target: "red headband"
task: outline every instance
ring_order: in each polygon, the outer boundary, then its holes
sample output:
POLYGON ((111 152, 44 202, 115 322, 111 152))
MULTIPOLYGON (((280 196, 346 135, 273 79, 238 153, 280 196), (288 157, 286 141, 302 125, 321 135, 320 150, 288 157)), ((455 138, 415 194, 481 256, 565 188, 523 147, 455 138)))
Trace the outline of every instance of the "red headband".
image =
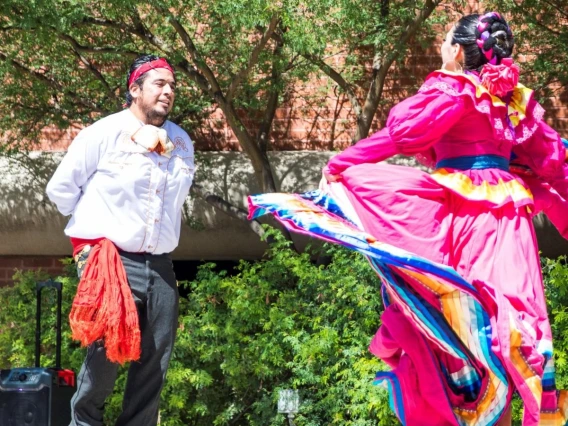
POLYGON ((159 59, 145 63, 135 70, 130 76, 128 83, 128 87, 145 73, 153 69, 163 68, 168 70, 174 74, 174 72, 172 68, 165 59, 159 57, 159 59))

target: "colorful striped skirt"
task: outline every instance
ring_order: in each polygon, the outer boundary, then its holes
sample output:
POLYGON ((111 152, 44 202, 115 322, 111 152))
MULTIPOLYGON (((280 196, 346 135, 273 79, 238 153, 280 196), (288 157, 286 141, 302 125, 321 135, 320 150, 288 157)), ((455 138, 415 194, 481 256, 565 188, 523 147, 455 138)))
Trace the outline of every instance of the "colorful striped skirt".
POLYGON ((491 171, 481 170, 477 182, 474 170, 467 176, 477 199, 473 198, 452 186, 456 181, 449 178, 453 171, 430 175, 415 169, 382 164, 365 164, 347 169, 339 183, 322 182, 319 190, 301 194, 268 193, 249 197, 250 219, 271 213, 290 230, 344 246, 366 255, 380 279, 385 307, 380 326, 370 345, 370 351, 392 367, 391 372, 379 372, 374 382, 389 389, 393 409, 403 425, 419 426, 466 425, 494 425, 508 409, 514 392, 518 392, 525 406, 523 426, 566 425, 568 417, 567 393, 556 391, 550 326, 548 322, 540 264, 530 209, 532 202, 530 192, 508 179, 483 182, 483 175, 491 176, 491 171), (482 198, 474 186, 481 186, 493 199, 482 198))

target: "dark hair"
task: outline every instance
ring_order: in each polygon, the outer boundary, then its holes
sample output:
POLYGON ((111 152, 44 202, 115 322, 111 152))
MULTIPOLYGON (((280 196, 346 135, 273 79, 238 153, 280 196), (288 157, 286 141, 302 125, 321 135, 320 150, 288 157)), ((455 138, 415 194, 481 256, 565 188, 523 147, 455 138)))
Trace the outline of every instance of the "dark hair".
MULTIPOLYGON (((156 60, 160 59, 160 57, 152 54, 142 54, 135 59, 132 63, 130 67, 129 71, 126 77, 126 100, 125 104, 128 108, 131 105, 133 100, 129 90, 129 86, 128 83, 132 74, 137 69, 144 64, 156 60)), ((144 73, 136 80, 133 83, 138 85, 141 89, 147 76, 147 73, 144 73)))
POLYGON ((462 46, 464 55, 464 69, 472 71, 480 71, 483 66, 491 61, 496 64, 500 64, 502 59, 511 57, 513 51, 514 41, 513 35, 507 21, 499 14, 495 12, 489 12, 482 16, 478 14, 473 14, 462 17, 455 26, 451 44, 458 44, 462 46))

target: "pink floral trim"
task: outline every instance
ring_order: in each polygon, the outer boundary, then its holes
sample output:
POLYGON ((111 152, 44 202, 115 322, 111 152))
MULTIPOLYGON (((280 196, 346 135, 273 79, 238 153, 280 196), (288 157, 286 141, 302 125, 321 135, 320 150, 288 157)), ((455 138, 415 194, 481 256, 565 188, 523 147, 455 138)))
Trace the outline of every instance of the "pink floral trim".
POLYGON ((461 94, 449 84, 444 82, 436 82, 432 84, 426 84, 422 85, 418 92, 421 93, 425 92, 433 88, 438 89, 443 92, 451 96, 457 97, 461 94))
POLYGON ((530 138, 536 131, 537 130, 539 121, 536 121, 530 129, 526 126, 523 125, 523 134, 521 137, 517 137, 516 140, 517 144, 520 144, 524 142, 530 138))
POLYGON ((535 108, 533 110, 533 117, 538 121, 542 121, 543 117, 544 117, 545 111, 543 107, 539 104, 536 104, 535 108))

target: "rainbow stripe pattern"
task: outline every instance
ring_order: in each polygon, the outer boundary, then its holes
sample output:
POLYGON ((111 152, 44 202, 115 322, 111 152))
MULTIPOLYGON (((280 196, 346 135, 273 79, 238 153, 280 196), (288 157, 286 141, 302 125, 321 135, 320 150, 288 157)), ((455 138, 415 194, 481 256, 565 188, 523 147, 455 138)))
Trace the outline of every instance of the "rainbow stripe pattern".
MULTIPOLYGON (((268 193, 249 197, 249 218, 253 219, 265 214, 272 214, 289 230, 342 245, 367 256, 382 283, 383 300, 386 305, 395 304, 404 315, 420 332, 439 355, 438 361, 445 381, 444 388, 466 404, 452 406, 456 426, 478 426, 495 425, 509 404, 514 390, 518 390, 525 403, 536 409, 538 419, 534 419, 535 409, 525 410, 525 424, 551 426, 567 425, 568 399, 564 392, 557 392, 555 388, 551 345, 543 350, 548 356, 543 377, 539 377, 527 363, 521 352, 523 327, 511 318, 508 336, 499 336, 500 340, 504 339, 510 344, 510 357, 505 358, 492 350, 493 331, 491 312, 475 283, 466 282, 453 268, 433 262, 377 240, 357 227, 344 213, 339 203, 328 194, 320 191, 313 191, 303 194, 268 193)), ((374 383, 389 389, 391 407, 403 425, 407 424, 401 382, 394 372, 378 372, 374 383)))

